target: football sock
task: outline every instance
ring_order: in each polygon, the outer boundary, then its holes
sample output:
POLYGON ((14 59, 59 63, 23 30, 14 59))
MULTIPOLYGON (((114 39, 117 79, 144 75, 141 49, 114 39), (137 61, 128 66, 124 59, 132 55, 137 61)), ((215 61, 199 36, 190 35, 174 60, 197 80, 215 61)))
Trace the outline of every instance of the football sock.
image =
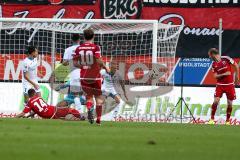
POLYGON ((102 105, 97 105, 96 107, 97 121, 100 121, 101 120, 102 110, 102 105))
POLYGON ((230 118, 232 110, 232 105, 228 105, 227 110, 226 121, 228 122, 230 118))
POLYGON ((214 118, 217 108, 218 104, 214 103, 212 105, 211 118, 213 121, 214 119, 214 118))
POLYGON ((74 100, 75 106, 78 111, 82 112, 82 108, 81 104, 80 99, 79 97, 75 97, 74 100))
POLYGON ((93 104, 92 102, 88 101, 86 104, 87 109, 90 110, 92 108, 93 104))

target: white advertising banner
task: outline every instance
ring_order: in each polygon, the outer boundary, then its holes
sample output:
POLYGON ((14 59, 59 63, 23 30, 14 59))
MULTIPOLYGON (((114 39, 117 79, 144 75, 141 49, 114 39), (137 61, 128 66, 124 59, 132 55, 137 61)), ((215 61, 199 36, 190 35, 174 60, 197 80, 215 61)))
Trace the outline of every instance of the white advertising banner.
MULTIPOLYGON (((211 87, 183 87, 183 97, 188 107, 183 103, 182 106, 182 116, 181 115, 181 101, 177 103, 180 97, 181 89, 180 87, 175 87, 172 91, 166 94, 157 97, 147 98, 136 98, 136 105, 131 105, 123 103, 120 105, 119 112, 116 116, 113 116, 113 111, 111 111, 117 104, 109 97, 105 105, 103 113, 103 120, 123 121, 148 122, 181 122, 181 116, 183 122, 188 123, 193 121, 192 117, 187 109, 189 108, 196 120, 196 123, 204 123, 208 121, 210 117, 211 109, 211 105, 213 101, 215 88, 211 87)), ((0 91, 1 96, 0 98, 1 102, 0 109, 0 117, 13 117, 17 113, 21 112, 23 108, 22 83, 9 83, 1 82, 0 85, 1 90, 0 91)), ((233 102, 233 109, 231 119, 231 124, 240 124, 240 90, 238 87, 236 90, 237 95, 237 99, 233 102)), ((216 119, 219 123, 223 123, 225 119, 226 115, 227 101, 226 96, 224 95, 218 107, 216 114, 216 119)), ((48 84, 41 84, 41 89, 43 98, 50 104, 50 94, 51 90, 48 84)), ((54 91, 53 100, 53 104, 56 105, 64 96, 54 91)))

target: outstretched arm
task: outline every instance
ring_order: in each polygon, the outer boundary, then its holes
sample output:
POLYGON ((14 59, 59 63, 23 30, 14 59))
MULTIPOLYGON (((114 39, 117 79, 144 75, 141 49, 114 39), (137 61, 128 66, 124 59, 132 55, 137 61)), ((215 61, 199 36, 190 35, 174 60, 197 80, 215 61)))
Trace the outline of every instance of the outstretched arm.
POLYGON ((17 118, 22 118, 26 115, 24 114, 26 113, 22 112, 18 114, 14 117, 17 118))
POLYGON ((73 62, 74 67, 79 68, 81 68, 81 66, 78 62, 78 57, 74 57, 73 62))
POLYGON ((108 74, 109 72, 110 74, 110 69, 109 69, 101 58, 96 58, 96 62, 100 65, 100 67, 106 70, 108 74))
POLYGON ((231 72, 229 71, 226 72, 221 74, 214 73, 214 77, 217 79, 221 78, 225 76, 231 75, 231 72))
POLYGON ((231 65, 233 66, 235 73, 235 84, 238 84, 239 82, 239 67, 237 63, 235 61, 235 63, 231 65))
POLYGON ((127 101, 128 99, 126 93, 124 80, 120 80, 120 84, 124 93, 124 95, 127 101))

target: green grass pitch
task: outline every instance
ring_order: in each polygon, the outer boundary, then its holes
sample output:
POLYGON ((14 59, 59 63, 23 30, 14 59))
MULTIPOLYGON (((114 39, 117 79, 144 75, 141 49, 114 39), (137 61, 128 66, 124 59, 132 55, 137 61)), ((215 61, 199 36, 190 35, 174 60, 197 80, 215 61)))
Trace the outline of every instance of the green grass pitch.
POLYGON ((208 125, 184 124, 143 123, 115 122, 104 122, 101 126, 91 125, 86 122, 73 122, 57 120, 43 120, 21 119, 0 119, 0 160, 89 160, 175 160, 226 160, 240 159, 240 126, 232 126, 216 125, 212 126, 208 125))

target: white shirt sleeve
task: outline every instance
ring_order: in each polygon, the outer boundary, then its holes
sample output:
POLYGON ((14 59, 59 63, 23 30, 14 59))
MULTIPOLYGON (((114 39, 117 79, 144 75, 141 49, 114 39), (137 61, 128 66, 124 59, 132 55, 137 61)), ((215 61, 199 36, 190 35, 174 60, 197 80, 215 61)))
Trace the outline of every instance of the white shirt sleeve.
POLYGON ((22 69, 24 73, 28 72, 29 70, 29 66, 26 60, 24 60, 23 63, 23 68, 22 69))
MULTIPOLYGON (((65 60, 69 60, 70 59, 69 54, 69 49, 65 49, 64 55, 63 58, 65 60)), ((71 53, 70 52, 70 54, 71 54, 71 53)))
POLYGON ((115 73, 118 79, 118 80, 122 81, 123 79, 123 78, 119 71, 117 69, 116 73, 115 73))
POLYGON ((106 70, 105 69, 101 69, 100 72, 101 75, 104 76, 106 75, 106 70))

